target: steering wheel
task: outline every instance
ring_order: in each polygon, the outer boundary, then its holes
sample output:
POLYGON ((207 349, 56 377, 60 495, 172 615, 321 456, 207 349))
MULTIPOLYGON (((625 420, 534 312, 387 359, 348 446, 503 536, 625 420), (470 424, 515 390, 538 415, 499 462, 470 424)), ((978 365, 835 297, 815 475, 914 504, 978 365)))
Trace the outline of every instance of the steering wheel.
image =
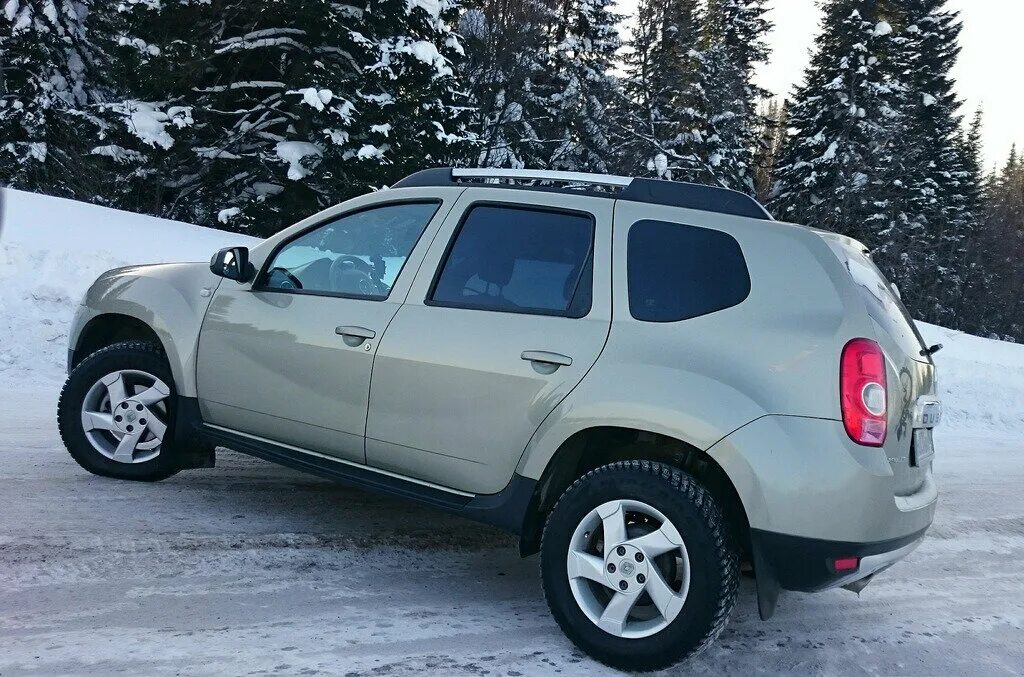
POLYGON ((285 278, 275 285, 277 288, 288 289, 302 289, 303 286, 300 280, 286 269, 281 267, 276 267, 269 270, 267 276, 268 279, 272 279, 275 274, 281 275, 285 278))
POLYGON ((329 270, 329 275, 331 287, 334 291, 346 293, 355 293, 367 295, 380 295, 386 293, 387 289, 372 277, 373 269, 371 265, 359 257, 348 255, 342 255, 333 261, 329 270))

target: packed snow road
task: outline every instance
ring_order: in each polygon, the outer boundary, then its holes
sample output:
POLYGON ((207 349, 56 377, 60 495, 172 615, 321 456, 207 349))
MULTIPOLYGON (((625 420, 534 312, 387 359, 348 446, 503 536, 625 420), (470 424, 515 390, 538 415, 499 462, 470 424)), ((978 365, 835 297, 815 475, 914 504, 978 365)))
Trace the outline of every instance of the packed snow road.
MULTIPOLYGON (((126 483, 94 477, 79 468, 65 452, 54 429, 54 389, 19 389, 0 403, 0 674, 110 672, 203 674, 244 672, 386 674, 474 674, 609 673, 574 650, 548 615, 539 584, 536 557, 520 561, 510 536, 436 511, 350 489, 230 452, 221 452, 216 469, 185 472, 159 484, 126 483)), ((845 591, 785 595, 772 622, 758 621, 752 582, 745 579, 734 618, 717 644, 687 667, 698 672, 772 673, 1017 674, 1024 666, 1024 479, 1024 454, 1018 437, 940 435, 936 463, 943 494, 935 525, 924 545, 857 596, 845 591)))

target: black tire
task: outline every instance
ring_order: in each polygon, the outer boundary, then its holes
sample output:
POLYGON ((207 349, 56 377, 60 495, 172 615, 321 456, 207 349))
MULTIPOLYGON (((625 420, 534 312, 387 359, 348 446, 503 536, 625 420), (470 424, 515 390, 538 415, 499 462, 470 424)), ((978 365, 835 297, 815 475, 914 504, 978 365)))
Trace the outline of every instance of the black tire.
POLYGON ((176 399, 176 389, 162 348, 157 343, 135 340, 116 343, 100 349, 87 357, 73 369, 62 389, 58 405, 58 426, 61 437, 70 454, 81 467, 94 474, 111 478, 140 481, 160 481, 179 472, 175 457, 174 427, 176 399), (113 371, 132 369, 144 371, 157 377, 170 387, 172 393, 165 399, 168 416, 168 426, 157 457, 140 463, 121 463, 108 458, 95 449, 87 438, 82 423, 81 407, 87 392, 100 379, 113 371))
POLYGON ((739 570, 739 558, 721 511, 711 495, 692 477, 678 468, 652 461, 622 461, 595 469, 576 481, 561 497, 547 519, 541 546, 541 566, 544 593, 554 618, 571 641, 589 655, 611 667, 629 671, 647 671, 665 668, 700 652, 714 641, 727 624, 736 599, 739 570), (606 632, 588 618, 575 599, 568 581, 566 560, 570 541, 576 528, 589 512, 605 502, 625 499, 642 501, 661 512, 678 530, 685 542, 690 564, 690 587, 681 611, 669 625, 656 634, 638 639, 627 639, 606 632))

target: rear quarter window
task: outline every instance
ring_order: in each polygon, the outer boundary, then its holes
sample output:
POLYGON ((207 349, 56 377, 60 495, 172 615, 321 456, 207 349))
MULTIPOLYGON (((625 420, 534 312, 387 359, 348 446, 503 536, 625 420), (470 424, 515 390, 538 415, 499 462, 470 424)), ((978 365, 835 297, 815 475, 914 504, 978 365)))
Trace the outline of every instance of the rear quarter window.
POLYGON ((630 228, 627 247, 627 279, 630 314, 637 320, 652 322, 675 322, 704 315, 737 305, 750 294, 750 278, 739 243, 729 234, 716 230, 656 220, 644 220, 634 223, 630 228))

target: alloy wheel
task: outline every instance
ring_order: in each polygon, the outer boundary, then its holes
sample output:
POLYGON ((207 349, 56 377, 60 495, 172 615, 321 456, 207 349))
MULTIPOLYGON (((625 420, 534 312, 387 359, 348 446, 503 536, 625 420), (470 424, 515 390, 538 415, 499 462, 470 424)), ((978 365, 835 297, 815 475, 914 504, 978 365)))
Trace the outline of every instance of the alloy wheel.
POLYGON ((169 387, 162 381, 148 372, 137 370, 119 370, 106 375, 91 386, 82 402, 81 415, 83 429, 90 444, 105 457, 120 463, 142 463, 158 457, 167 429, 169 387))
POLYGON ((567 573, 572 594, 585 615, 599 627, 614 636, 633 639, 651 636, 666 628, 679 614, 687 597, 690 581, 690 564, 687 551, 679 531, 661 512, 644 502, 633 500, 613 500, 592 509, 581 521, 571 539, 567 556, 567 573))

